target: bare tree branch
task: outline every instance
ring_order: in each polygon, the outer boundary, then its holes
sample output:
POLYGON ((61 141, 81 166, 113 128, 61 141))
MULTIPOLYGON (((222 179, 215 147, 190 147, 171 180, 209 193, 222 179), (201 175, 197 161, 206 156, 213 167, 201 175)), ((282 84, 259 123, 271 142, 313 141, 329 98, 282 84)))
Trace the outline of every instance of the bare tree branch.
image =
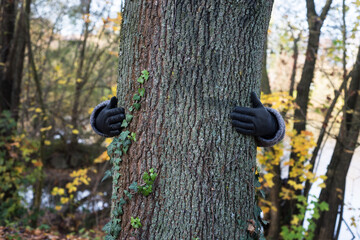
POLYGON ((324 21, 327 15, 329 10, 330 10, 330 7, 332 3, 332 0, 327 0, 325 6, 324 6, 320 15, 320 16, 321 21, 324 21))

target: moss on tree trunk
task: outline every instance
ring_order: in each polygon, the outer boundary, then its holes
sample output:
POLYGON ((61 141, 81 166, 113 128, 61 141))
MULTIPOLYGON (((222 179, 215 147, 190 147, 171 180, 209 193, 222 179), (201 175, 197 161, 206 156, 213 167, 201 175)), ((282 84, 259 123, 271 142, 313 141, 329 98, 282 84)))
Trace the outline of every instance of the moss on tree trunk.
POLYGON ((149 70, 150 78, 145 85, 146 92, 140 111, 135 114, 129 130, 137 133, 137 141, 132 144, 128 153, 121 159, 118 198, 123 197, 123 192, 134 180, 142 184, 141 175, 153 167, 159 174, 154 186, 154 192, 147 197, 137 194, 123 206, 122 227, 119 239, 182 239, 248 239, 248 220, 257 218, 254 214, 254 180, 256 145, 253 137, 238 134, 231 126, 229 115, 234 106, 250 106, 250 91, 259 91, 264 44, 273 1, 264 0, 258 1, 193 0, 159 1, 142 1, 125 1, 120 45, 118 91, 119 104, 128 109, 132 102, 132 97, 139 87, 136 80, 144 69, 149 70), (139 217, 142 227, 136 230, 131 227, 130 217, 139 217))

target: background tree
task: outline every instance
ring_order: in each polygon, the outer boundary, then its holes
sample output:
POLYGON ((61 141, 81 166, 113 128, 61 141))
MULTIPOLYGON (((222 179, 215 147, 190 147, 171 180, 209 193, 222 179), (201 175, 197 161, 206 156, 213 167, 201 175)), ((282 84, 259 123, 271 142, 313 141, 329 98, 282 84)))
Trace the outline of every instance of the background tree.
MULTIPOLYGON (((324 22, 329 12, 332 0, 327 0, 319 15, 317 14, 314 0, 306 0, 306 4, 308 27, 309 36, 306 49, 304 66, 303 67, 300 81, 297 86, 297 93, 295 101, 298 107, 294 110, 294 122, 293 127, 299 134, 306 129, 306 123, 309 99, 310 85, 313 81, 315 68, 319 47, 321 31, 324 22)), ((283 214, 284 224, 290 225, 291 217, 295 212, 296 215, 299 211, 296 205, 296 200, 292 199, 285 204, 290 208, 283 208, 283 214)), ((293 150, 291 154, 290 158, 298 161, 299 159, 293 150)), ((292 166, 290 166, 289 175, 289 179, 299 182, 299 179, 291 177, 291 170, 292 166)), ((301 194, 300 189, 296 193, 301 194)))
POLYGON ((16 1, 5 1, 1 1, 1 24, 0 28, 1 32, 1 41, 0 78, 0 112, 6 110, 10 110, 13 118, 17 121, 19 113, 19 106, 22 77, 22 73, 24 64, 24 60, 26 40, 27 27, 29 23, 30 13, 30 6, 31 2, 30 0, 16 1))
POLYGON ((150 80, 145 85, 145 99, 139 113, 135 113, 129 130, 137 133, 137 141, 133 143, 128 154, 122 157, 121 165, 113 167, 114 195, 111 232, 115 237, 120 219, 122 230, 118 239, 128 238, 133 234, 142 239, 197 238, 244 238, 249 236, 247 230, 250 224, 251 232, 258 231, 259 225, 255 204, 254 183, 256 145, 253 137, 239 135, 230 127, 229 114, 235 105, 250 106, 250 91, 259 91, 265 39, 273 1, 250 2, 246 1, 180 1, 166 2, 142 1, 138 2, 126 1, 123 13, 124 19, 121 32, 118 95, 120 104, 129 109, 133 95, 138 88, 136 81, 143 69, 149 70, 150 80), (142 182, 141 176, 152 167, 158 174, 153 193, 147 197, 137 194, 125 204, 121 203, 126 197, 126 191, 133 181, 142 182), (136 231, 132 226, 130 218, 138 218, 143 227, 136 231), (119 216, 118 208, 120 203, 123 208, 123 214, 119 216))
POLYGON ((356 147, 358 146, 358 140, 360 128, 360 121, 359 117, 360 109, 360 98, 359 94, 360 88, 360 48, 359 48, 356 61, 350 76, 351 80, 346 96, 346 101, 343 108, 343 118, 332 157, 326 173, 327 179, 325 183, 326 187, 320 192, 319 200, 327 202, 329 205, 329 211, 321 213, 320 217, 316 222, 315 239, 337 239, 339 235, 342 219, 342 215, 344 204, 344 196, 347 173, 356 147), (336 223, 339 211, 340 208, 339 226, 336 229, 336 223))

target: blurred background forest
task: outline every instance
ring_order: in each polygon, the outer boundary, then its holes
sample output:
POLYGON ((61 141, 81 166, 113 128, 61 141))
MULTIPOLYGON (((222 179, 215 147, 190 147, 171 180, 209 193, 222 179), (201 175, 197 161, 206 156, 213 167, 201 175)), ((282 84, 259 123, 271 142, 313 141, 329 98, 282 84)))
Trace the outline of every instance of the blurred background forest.
MULTIPOLYGON (((82 0, 78 1, 58 0, 1 0, 0 25, 0 192, 0 237, 12 239, 102 239, 104 235, 101 229, 110 216, 111 184, 108 172, 110 165, 106 148, 112 141, 96 135, 90 127, 89 119, 93 108, 102 101, 116 95, 119 35, 122 18, 121 11, 121 1, 82 0)), ((263 228, 266 239, 316 239, 315 225, 329 227, 334 239, 360 239, 360 189, 355 186, 360 183, 359 120, 360 102, 360 0, 298 1, 277 0, 274 5, 268 36, 267 47, 264 51, 263 76, 261 80, 262 102, 282 112, 287 125, 287 133, 283 142, 273 147, 258 149, 259 178, 262 185, 258 187, 258 201, 263 213, 263 228), (326 212, 336 217, 320 217, 326 212)))

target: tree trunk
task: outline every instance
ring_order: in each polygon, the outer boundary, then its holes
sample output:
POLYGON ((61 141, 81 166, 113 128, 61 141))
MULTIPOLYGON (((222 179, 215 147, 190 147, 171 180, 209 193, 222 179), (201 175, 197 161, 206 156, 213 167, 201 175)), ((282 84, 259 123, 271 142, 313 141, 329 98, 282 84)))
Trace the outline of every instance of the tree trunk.
POLYGON ((1 106, 1 110, 10 110, 13 118, 17 121, 18 115, 20 96, 21 83, 25 52, 26 36, 26 24, 29 18, 30 10, 30 6, 28 6, 26 1, 24 0, 16 18, 16 22, 13 37, 11 40, 9 52, 1 80, 1 106))
POLYGON ((305 61, 300 81, 297 87, 297 91, 296 104, 300 107, 295 110, 294 117, 297 121, 294 122, 294 129, 299 133, 306 129, 306 124, 307 108, 309 100, 309 91, 310 85, 313 79, 319 44, 321 29, 325 20, 331 5, 332 0, 327 0, 324 6, 320 15, 316 13, 314 0, 306 0, 307 6, 307 17, 309 28, 309 36, 308 43, 306 51, 305 61))
POLYGON ((137 133, 137 141, 132 144, 128 153, 122 159, 119 172, 123 175, 119 178, 117 197, 112 204, 113 210, 131 183, 135 181, 142 183, 141 176, 152 167, 159 174, 154 187, 154 191, 148 198, 136 193, 123 207, 124 211, 121 217, 122 230, 118 239, 129 239, 132 235, 136 239, 247 239, 249 235, 247 229, 252 224, 246 221, 258 219, 255 213, 254 178, 256 150, 256 145, 253 137, 238 134, 231 126, 229 115, 234 106, 250 106, 250 91, 259 92, 264 44, 273 2, 265 0, 257 1, 193 0, 173 1, 125 1, 120 47, 118 94, 120 104, 128 108, 138 87, 136 80, 142 70, 147 69, 150 74, 150 80, 145 85, 146 93, 140 112, 135 113, 129 130, 137 133), (136 230, 131 227, 130 217, 139 217, 143 228, 136 230))
POLYGON ((264 46, 263 60, 262 69, 261 87, 261 92, 263 92, 265 94, 269 94, 271 93, 271 89, 268 75, 267 68, 267 39, 264 46))
POLYGON ((306 123, 307 109, 309 100, 309 96, 310 86, 313 80, 316 61, 318 48, 319 48, 320 33, 321 27, 320 23, 315 23, 313 28, 309 29, 310 33, 308 44, 306 52, 306 58, 303 69, 300 81, 297 86, 297 91, 296 104, 300 107, 295 109, 294 117, 297 121, 294 122, 294 129, 299 133, 306 129, 306 123))
POLYGON ((301 33, 301 31, 298 36, 295 39, 294 37, 293 55, 293 62, 292 73, 290 79, 289 95, 292 97, 293 97, 294 88, 295 84, 296 76, 297 65, 298 57, 298 42, 300 41, 301 33))
POLYGON ((1 1, 0 10, 0 71, 0 113, 5 110, 10 110, 11 106, 11 92, 8 87, 12 83, 5 78, 6 70, 5 66, 6 66, 9 58, 11 46, 13 40, 15 28, 16 14, 17 7, 16 6, 16 1, 12 1, 8 0, 9 1, 1 1))
POLYGON ((270 190, 269 199, 271 203, 270 214, 270 224, 266 237, 267 240, 278 240, 280 235, 281 228, 281 224, 280 220, 281 216, 280 195, 282 183, 281 182, 281 169, 280 164, 273 166, 273 170, 272 172, 274 175, 273 179, 274 185, 270 190))
POLYGON ((326 176, 329 178, 325 181, 326 187, 320 192, 319 202, 324 201, 329 204, 329 211, 321 212, 320 218, 316 222, 316 226, 314 239, 332 239, 335 232, 335 226, 339 208, 343 205, 347 173, 356 147, 360 129, 360 121, 359 117, 360 107, 360 98, 359 94, 360 88, 360 46, 359 49, 356 62, 351 75, 351 80, 348 92, 349 93, 349 97, 344 108, 344 117, 342 121, 333 155, 327 170, 326 176))
MULTIPOLYGON (((79 56, 78 67, 76 73, 75 91, 72 112, 71 125, 72 123, 73 128, 77 130, 79 126, 78 125, 79 118, 80 100, 82 94, 83 88, 87 81, 83 78, 84 76, 83 70, 85 59, 85 51, 87 46, 87 42, 89 35, 89 22, 85 20, 84 23, 83 41, 81 43, 81 47, 79 50, 79 56)), ((91 0, 85 0, 81 1, 81 5, 84 10, 82 12, 85 16, 90 14, 91 0)), ((74 149, 78 142, 78 135, 72 132, 71 139, 71 149, 74 149)))
MULTIPOLYGON (((321 30, 333 0, 327 0, 319 16, 316 12, 314 0, 306 0, 307 16, 309 35, 304 64, 300 81, 297 86, 297 95, 295 101, 297 107, 294 112, 294 123, 293 128, 299 134, 306 129, 307 111, 309 100, 310 87, 313 79, 319 46, 321 30)), ((286 203, 286 206, 289 206, 288 209, 283 208, 282 219, 285 219, 282 225, 290 225, 291 216, 300 212, 296 205, 297 201, 293 199, 286 203)), ((292 151, 290 155, 290 159, 294 159, 295 162, 298 161, 298 156, 292 151)), ((290 177, 290 172, 292 171, 292 167, 290 165, 289 174, 289 180, 293 180, 299 184, 299 180, 290 177)), ((295 190, 295 195, 300 195, 303 193, 299 190, 295 190)))

